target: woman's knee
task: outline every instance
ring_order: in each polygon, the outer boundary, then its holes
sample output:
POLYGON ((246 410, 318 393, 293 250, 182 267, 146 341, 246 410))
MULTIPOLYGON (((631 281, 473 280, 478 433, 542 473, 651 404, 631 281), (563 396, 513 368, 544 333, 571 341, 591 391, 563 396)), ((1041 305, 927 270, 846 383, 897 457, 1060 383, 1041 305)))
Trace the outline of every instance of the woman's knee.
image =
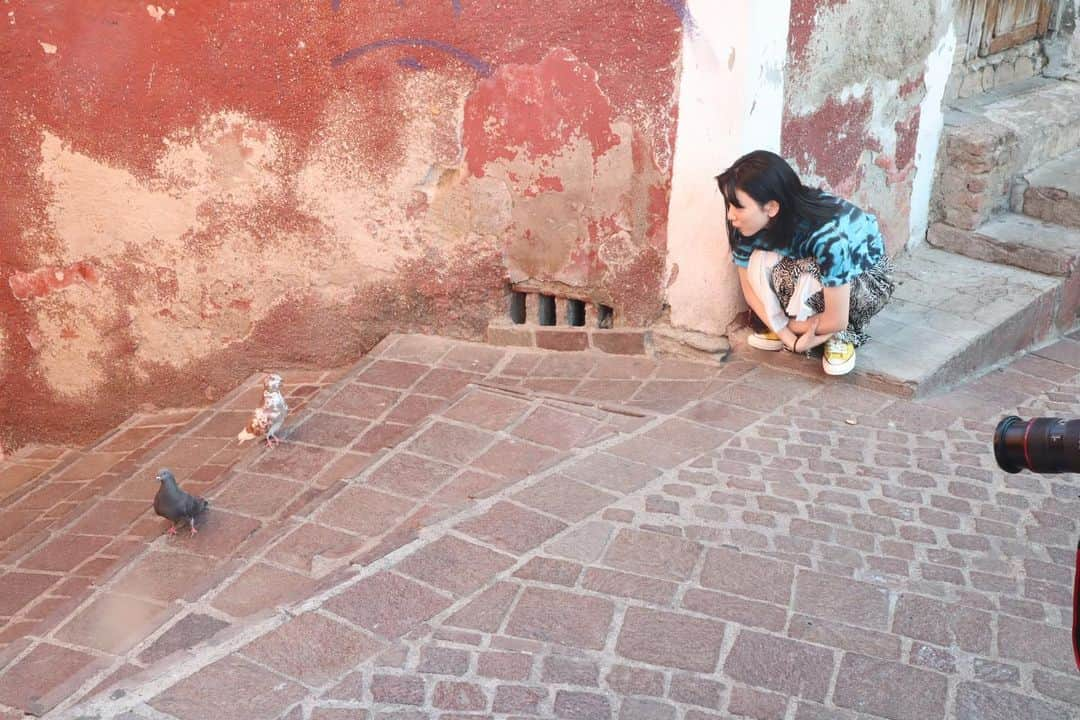
POLYGON ((757 248, 751 252, 750 259, 750 264, 759 264, 763 267, 771 268, 775 264, 780 261, 781 257, 778 253, 774 251, 757 248))

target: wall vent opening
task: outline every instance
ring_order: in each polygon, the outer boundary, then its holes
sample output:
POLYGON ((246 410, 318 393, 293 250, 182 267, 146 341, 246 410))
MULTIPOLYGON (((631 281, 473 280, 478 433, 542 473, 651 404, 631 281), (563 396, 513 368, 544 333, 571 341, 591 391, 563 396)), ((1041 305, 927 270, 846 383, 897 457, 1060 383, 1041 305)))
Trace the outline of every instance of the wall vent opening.
POLYGON ((613 327, 614 321, 614 312, 612 307, 601 304, 598 307, 598 327, 609 329, 613 327))
POLYGON ((556 302, 554 295, 540 294, 538 298, 538 324, 542 326, 555 326, 557 321, 556 302))
POLYGON ((566 305, 566 325, 580 327, 585 326, 585 301, 576 299, 568 299, 566 305))
POLYGON ((510 292, 510 318, 514 324, 524 324, 526 321, 526 293, 515 291, 510 292))

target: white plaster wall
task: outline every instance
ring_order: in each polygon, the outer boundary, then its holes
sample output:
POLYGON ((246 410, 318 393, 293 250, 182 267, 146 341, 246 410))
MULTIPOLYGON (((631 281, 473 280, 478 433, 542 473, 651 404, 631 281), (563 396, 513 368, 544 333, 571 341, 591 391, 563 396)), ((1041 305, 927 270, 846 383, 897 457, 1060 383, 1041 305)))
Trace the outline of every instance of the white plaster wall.
POLYGON ((1074 0, 1070 8, 1068 2, 1064 3, 1062 7, 1062 14, 1071 12, 1073 16, 1071 22, 1064 22, 1063 16, 1062 27, 1072 27, 1072 34, 1069 40, 1066 53, 1066 62, 1072 70, 1080 69, 1080 1, 1074 0))
MULTIPOLYGON (((924 242, 927 230, 933 184, 935 177, 935 165, 944 124, 943 99, 951 70, 957 43, 955 22, 953 23, 926 61, 924 80, 926 94, 920 106, 920 122, 916 141, 915 162, 916 169, 912 189, 910 219, 910 232, 907 246, 909 250, 924 242)), ((952 0, 943 0, 941 17, 947 17, 951 14, 952 0)))
POLYGON ((783 71, 786 55, 790 0, 689 0, 688 5, 692 19, 684 35, 679 100, 679 112, 668 223, 668 295, 673 326, 722 335, 736 314, 745 307, 740 295, 736 272, 731 262, 724 221, 724 203, 713 178, 740 155, 757 148, 779 151, 783 103, 783 71))

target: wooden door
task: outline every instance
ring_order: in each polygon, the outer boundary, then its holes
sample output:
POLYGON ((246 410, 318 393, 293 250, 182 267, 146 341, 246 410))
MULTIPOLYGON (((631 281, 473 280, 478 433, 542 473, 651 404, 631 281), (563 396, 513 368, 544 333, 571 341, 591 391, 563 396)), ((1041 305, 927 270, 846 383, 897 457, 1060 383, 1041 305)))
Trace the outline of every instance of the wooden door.
POLYGON ((989 55, 1019 45, 1046 34, 1052 10, 1052 0, 989 0, 986 19, 982 36, 980 54, 989 55))
POLYGON ((970 60, 980 56, 987 56, 1046 35, 1055 0, 959 0, 956 11, 957 35, 963 59, 970 60))

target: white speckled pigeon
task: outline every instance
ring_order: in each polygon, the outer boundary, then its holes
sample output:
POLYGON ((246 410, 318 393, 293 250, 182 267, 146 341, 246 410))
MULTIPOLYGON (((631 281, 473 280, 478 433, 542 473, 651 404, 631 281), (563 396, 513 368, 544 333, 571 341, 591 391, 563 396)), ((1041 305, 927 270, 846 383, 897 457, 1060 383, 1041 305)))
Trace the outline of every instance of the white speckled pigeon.
POLYGON ((280 390, 282 381, 281 375, 271 374, 265 377, 263 381, 264 390, 262 406, 255 409, 252 416, 247 425, 237 436, 240 442, 264 436, 267 447, 273 448, 280 442, 276 434, 282 426, 287 416, 289 408, 280 390))
POLYGON ((173 474, 170 470, 164 468, 158 471, 156 478, 161 484, 155 496, 153 506, 156 514, 173 522, 167 534, 175 535, 177 525, 184 521, 188 522, 192 535, 197 534, 195 523, 195 517, 205 511, 210 504, 206 499, 194 496, 179 488, 173 474))

